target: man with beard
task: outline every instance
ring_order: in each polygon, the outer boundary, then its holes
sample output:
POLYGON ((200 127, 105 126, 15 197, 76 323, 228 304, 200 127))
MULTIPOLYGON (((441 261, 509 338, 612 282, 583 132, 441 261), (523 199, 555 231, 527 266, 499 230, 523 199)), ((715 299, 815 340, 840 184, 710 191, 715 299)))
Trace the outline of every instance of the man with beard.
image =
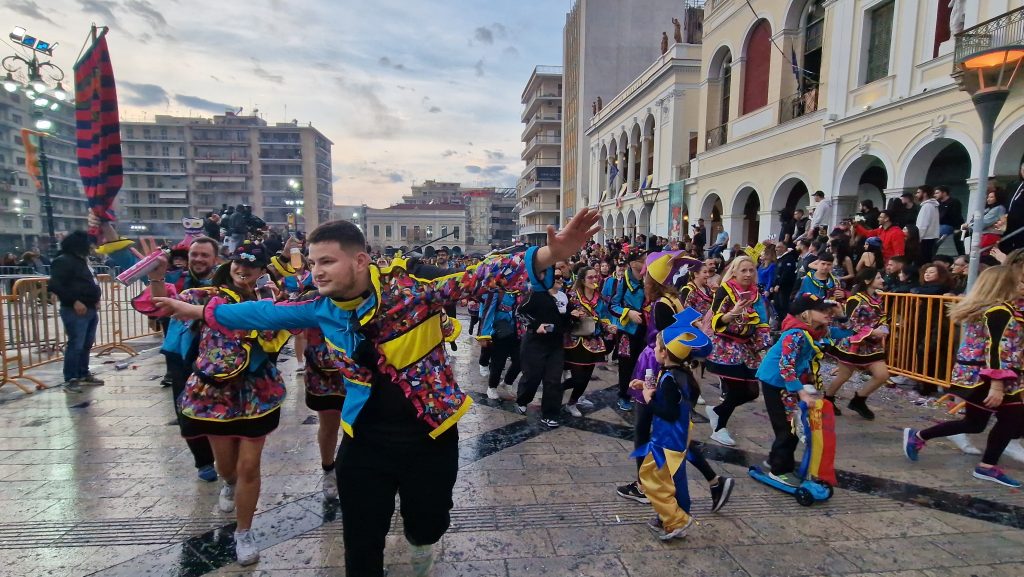
MULTIPOLYGON (((210 237, 199 237, 192 240, 188 250, 188 261, 186 269, 168 272, 163 277, 165 282, 173 285, 178 293, 186 290, 210 285, 216 267, 220 244, 210 237)), ((183 348, 179 345, 187 339, 190 344, 194 336, 189 326, 177 321, 171 320, 163 325, 165 339, 161 351, 165 355, 166 370, 165 377, 161 384, 170 387, 177 412, 177 400, 184 389, 187 380, 192 371, 190 363, 175 351, 188 350, 188 345, 183 348)), ((206 437, 197 437, 186 441, 193 456, 199 479, 209 482, 215 482, 218 477, 215 469, 213 452, 206 437)), ((159 282, 151 282, 147 291, 151 291, 153 296, 166 296, 166 286, 159 282)))

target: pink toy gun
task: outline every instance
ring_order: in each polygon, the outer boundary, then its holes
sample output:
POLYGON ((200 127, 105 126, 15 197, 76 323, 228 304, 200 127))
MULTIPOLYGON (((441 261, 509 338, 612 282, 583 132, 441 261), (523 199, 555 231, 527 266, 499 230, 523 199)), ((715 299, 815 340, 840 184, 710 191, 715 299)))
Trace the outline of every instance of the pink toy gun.
POLYGON ((124 285, 127 286, 144 277, 150 272, 158 267, 161 263, 161 259, 166 257, 164 251, 158 249, 147 256, 143 257, 135 264, 117 276, 117 280, 124 285))

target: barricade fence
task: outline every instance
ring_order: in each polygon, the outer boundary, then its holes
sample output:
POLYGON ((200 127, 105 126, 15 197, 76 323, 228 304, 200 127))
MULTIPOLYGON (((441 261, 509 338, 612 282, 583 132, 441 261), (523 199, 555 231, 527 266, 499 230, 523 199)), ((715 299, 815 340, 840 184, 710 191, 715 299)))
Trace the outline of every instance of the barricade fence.
POLYGON ((960 326, 953 323, 948 316, 948 309, 950 305, 959 301, 962 297, 952 296, 939 296, 899 293, 883 293, 884 305, 890 320, 890 335, 888 339, 887 363, 891 373, 944 387, 948 385, 958 350, 961 336, 960 326))
MULTIPOLYGON (((0 372, 0 387, 10 383, 29 395, 35 390, 47 388, 47 384, 28 374, 28 370, 63 358, 66 336, 60 316, 60 305, 55 295, 48 291, 48 277, 25 277, 14 281, 10 295, 0 295, 3 313, 0 317, 0 340, 4 347, 0 372)), ((129 341, 159 333, 159 326, 133 310, 130 300, 145 288, 141 280, 126 287, 107 274, 99 274, 97 278, 102 290, 101 300, 97 307, 98 323, 95 342, 92 351, 94 356, 103 356, 119 350, 132 356, 138 354, 129 341)))
MULTIPOLYGON (((940 386, 948 385, 960 338, 960 328, 949 320, 947 313, 949 305, 958 301, 961 297, 889 293, 883 293, 885 308, 890 319, 890 335, 888 339, 887 363, 891 373, 940 386)), ((0 317, 0 342, 4 343, 0 385, 12 384, 27 393, 47 387, 44 383, 26 373, 30 369, 62 359, 66 341, 57 298, 47 291, 47 277, 18 278, 10 295, 0 295, 3 313, 0 317)), ((159 334, 159 326, 131 308, 131 299, 144 289, 141 281, 125 287, 108 275, 98 275, 103 295, 99 307, 99 321, 93 353, 98 356, 120 351, 133 355, 138 354, 129 341, 139 338, 159 334)))

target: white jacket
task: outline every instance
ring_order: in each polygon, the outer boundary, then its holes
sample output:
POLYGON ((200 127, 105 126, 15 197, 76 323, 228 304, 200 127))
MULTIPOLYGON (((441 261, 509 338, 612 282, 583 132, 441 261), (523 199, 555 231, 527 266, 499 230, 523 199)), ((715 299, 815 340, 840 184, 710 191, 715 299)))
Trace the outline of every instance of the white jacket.
POLYGON ((939 203, 935 198, 930 198, 921 203, 916 222, 922 240, 933 239, 938 239, 940 235, 939 230, 939 203))

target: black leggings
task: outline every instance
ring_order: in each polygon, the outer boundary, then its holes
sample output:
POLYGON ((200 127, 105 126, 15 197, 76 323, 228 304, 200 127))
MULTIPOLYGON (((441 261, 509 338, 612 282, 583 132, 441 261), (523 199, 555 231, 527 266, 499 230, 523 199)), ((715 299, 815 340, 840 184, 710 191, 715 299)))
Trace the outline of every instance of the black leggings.
POLYGON ((725 377, 720 377, 725 399, 722 403, 713 409, 719 417, 717 431, 726 428, 729 419, 736 408, 742 405, 757 399, 759 395, 759 380, 739 379, 725 377))
POLYGON ((505 374, 504 381, 505 385, 512 385, 520 372, 520 354, 521 344, 516 334, 512 336, 493 340, 490 347, 491 352, 490 359, 490 372, 488 383, 488 388, 496 388, 499 384, 507 360, 511 360, 508 370, 505 374))
POLYGON ((480 319, 478 314, 470 314, 470 322, 468 332, 471 336, 473 334, 474 328, 479 322, 480 319))
MULTIPOLYGON (((1021 436, 1022 428, 1021 422, 1024 417, 1024 405, 1015 404, 1000 406, 995 412, 998 420, 990 431, 981 462, 987 465, 997 465, 1000 457, 1011 440, 1021 436)), ((960 420, 941 423, 923 430, 918 433, 921 439, 927 440, 959 434, 976 434, 984 431, 991 416, 992 412, 967 403, 964 418, 960 420)))
POLYGON ((566 364, 566 368, 570 371, 570 375, 569 379, 563 382, 563 390, 573 390, 570 395, 569 404, 575 404, 584 394, 595 369, 595 364, 583 365, 566 364))

